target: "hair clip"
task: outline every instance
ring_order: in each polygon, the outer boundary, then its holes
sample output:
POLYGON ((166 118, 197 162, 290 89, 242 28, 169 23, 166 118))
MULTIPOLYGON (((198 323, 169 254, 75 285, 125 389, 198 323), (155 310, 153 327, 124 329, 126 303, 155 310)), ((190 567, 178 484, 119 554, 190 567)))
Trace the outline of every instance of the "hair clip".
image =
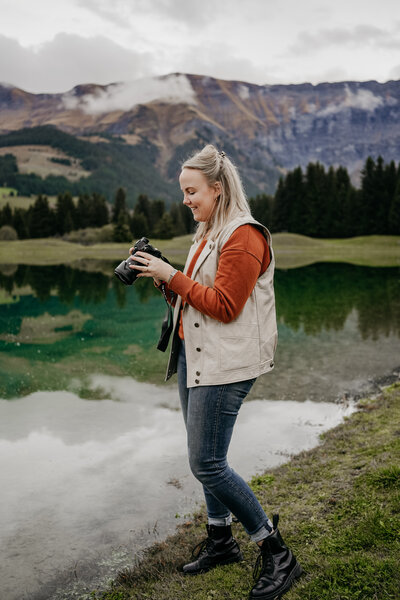
POLYGON ((220 157, 223 158, 227 155, 225 153, 224 151, 220 151, 219 154, 220 157))

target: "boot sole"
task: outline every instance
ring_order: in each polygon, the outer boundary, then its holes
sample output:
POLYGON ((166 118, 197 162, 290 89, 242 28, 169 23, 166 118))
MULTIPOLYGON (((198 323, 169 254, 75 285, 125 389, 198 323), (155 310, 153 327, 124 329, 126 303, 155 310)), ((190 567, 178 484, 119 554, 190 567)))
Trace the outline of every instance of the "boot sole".
POLYGON ((297 563, 289 575, 281 589, 278 591, 276 591, 272 594, 266 594, 262 596, 253 596, 250 592, 249 600, 279 600, 291 587, 295 581, 297 579, 302 575, 303 570, 299 563, 297 563))
POLYGON ((210 565, 209 567, 200 569, 195 571, 182 571, 184 575, 188 575, 193 576, 206 573, 211 570, 219 566, 222 566, 239 562, 243 561, 243 555, 240 553, 237 557, 229 559, 219 562, 214 565, 210 565))

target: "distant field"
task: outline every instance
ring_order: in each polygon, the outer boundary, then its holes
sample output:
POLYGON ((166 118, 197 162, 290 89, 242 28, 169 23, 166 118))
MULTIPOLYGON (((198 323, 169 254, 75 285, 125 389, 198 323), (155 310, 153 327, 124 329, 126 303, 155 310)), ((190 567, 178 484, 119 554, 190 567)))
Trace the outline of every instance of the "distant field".
POLYGON ((34 145, 22 145, 20 146, 10 146, 0 148, 0 156, 8 154, 13 154, 16 158, 20 173, 25 174, 34 173, 39 176, 44 177, 51 175, 63 176, 71 181, 75 181, 83 177, 88 177, 90 173, 82 168, 78 159, 68 156, 63 152, 50 146, 34 145), (72 164, 61 164, 52 160, 52 159, 64 161, 68 161, 72 164))
MULTIPOLYGON (((343 262, 368 266, 400 266, 400 236, 370 236, 340 240, 321 240, 295 234, 281 233, 273 235, 273 242, 278 268, 294 268, 318 262, 343 262)), ((107 260, 122 260, 127 254, 130 244, 99 244, 91 246, 84 246, 50 238, 37 240, 7 241, 0 242, 0 264, 17 264, 22 263, 36 265, 67 264, 77 264, 81 261, 97 259, 102 261, 107 260)), ((173 263, 183 264, 190 244, 191 236, 187 235, 169 240, 151 240, 173 263)))
POLYGON ((17 194, 17 190, 15 188, 5 187, 0 187, 0 199, 4 198, 2 197, 14 196, 17 194))
MULTIPOLYGON (((5 190, 9 190, 13 188, 0 188, 0 210, 8 203, 11 208, 19 208, 28 209, 30 205, 34 203, 38 195, 26 196, 10 196, 5 190)), ((56 203, 57 197, 55 196, 47 196, 50 206, 54 207, 56 203)))
POLYGON ((290 268, 318 262, 343 262, 368 266, 400 266, 400 236, 367 236, 344 239, 316 239, 296 234, 280 233, 272 236, 278 267, 283 268, 290 268))

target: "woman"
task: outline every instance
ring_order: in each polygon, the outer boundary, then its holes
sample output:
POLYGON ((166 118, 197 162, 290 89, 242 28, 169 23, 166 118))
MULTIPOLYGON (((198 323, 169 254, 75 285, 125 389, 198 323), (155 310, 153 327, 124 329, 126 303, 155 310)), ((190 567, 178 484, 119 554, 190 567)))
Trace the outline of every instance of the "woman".
POLYGON ((277 528, 278 516, 271 523, 248 484, 229 467, 227 453, 239 408, 258 376, 272 369, 277 337, 273 283, 274 261, 269 230, 252 218, 237 170, 224 152, 218 152, 212 145, 208 145, 183 164, 179 180, 184 197, 183 203, 191 209, 198 226, 183 273, 148 253, 137 252, 134 259, 142 265, 133 267, 139 271, 138 277, 153 277, 157 286, 166 281, 171 303, 175 304, 173 337, 167 371, 167 379, 177 371, 180 397, 187 431, 189 460, 193 474, 203 484, 208 516, 207 539, 199 545, 197 554, 183 568, 184 574, 199 574, 216 566, 242 560, 241 551, 231 532, 232 514, 240 521, 248 534, 260 547, 258 580, 249 594, 252 600, 269 600, 286 592, 301 572, 301 567, 283 541, 277 528))

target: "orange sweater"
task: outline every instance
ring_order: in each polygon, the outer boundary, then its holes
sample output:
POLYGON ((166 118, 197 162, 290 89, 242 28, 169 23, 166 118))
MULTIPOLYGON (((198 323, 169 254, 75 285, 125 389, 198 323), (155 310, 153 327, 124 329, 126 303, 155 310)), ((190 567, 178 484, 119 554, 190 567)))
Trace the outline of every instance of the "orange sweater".
MULTIPOLYGON (((237 228, 222 248, 214 284, 212 288, 191 280, 191 275, 196 262, 207 240, 204 240, 200 245, 190 264, 186 275, 179 271, 174 275, 168 287, 182 297, 182 305, 187 302, 196 309, 210 317, 223 322, 229 322, 233 320, 239 315, 251 293, 259 276, 266 270, 270 262, 270 253, 268 244, 264 236, 256 227, 247 224, 237 228)), ((184 340, 183 333, 182 321, 180 318, 179 337, 184 340)))

